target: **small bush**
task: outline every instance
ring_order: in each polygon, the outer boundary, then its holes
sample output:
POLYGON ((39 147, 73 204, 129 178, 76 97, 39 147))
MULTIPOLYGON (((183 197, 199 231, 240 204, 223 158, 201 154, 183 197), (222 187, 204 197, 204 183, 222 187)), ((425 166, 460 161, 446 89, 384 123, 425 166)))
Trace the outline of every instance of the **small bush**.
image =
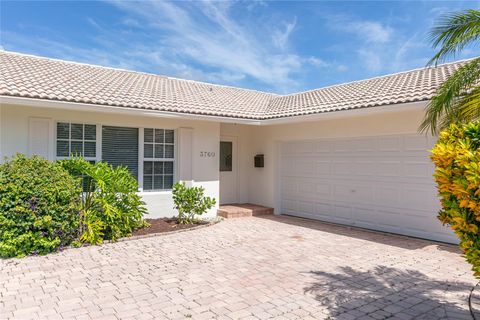
POLYGON ((434 177, 437 183, 442 206, 443 207, 438 216, 441 222, 450 226, 460 239, 460 246, 464 253, 467 261, 472 264, 475 275, 480 278, 480 151, 480 123, 476 122, 462 126, 452 125, 440 134, 439 140, 433 149, 431 157, 436 166, 434 177))
POLYGON ((142 217, 146 212, 145 205, 138 193, 138 184, 136 180, 130 173, 126 167, 118 167, 114 168, 110 165, 104 162, 100 162, 93 164, 81 158, 75 158, 61 161, 62 166, 74 175, 83 177, 84 192, 82 193, 81 210, 80 241, 94 244, 99 244, 106 240, 115 240, 121 237, 129 235, 136 229, 143 225, 142 217))
POLYGON ((216 204, 216 200, 214 198, 206 197, 204 195, 204 188, 200 187, 186 187, 184 183, 177 182, 173 187, 173 199, 175 206, 174 208, 178 210, 178 219, 179 223, 184 224, 189 224, 193 223, 197 221, 196 216, 201 215, 211 208, 216 204))
POLYGON ((59 247, 67 245, 78 236, 80 194, 81 190, 78 181, 59 165, 36 156, 29 158, 22 155, 18 155, 0 165, 0 257, 19 257, 31 254, 44 254, 54 251, 59 247))

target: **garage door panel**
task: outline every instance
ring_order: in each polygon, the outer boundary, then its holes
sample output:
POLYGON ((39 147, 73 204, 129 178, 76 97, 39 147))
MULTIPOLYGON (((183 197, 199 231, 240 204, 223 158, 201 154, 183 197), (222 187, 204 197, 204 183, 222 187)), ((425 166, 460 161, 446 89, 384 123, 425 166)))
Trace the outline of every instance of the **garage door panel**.
POLYGON ((430 137, 412 134, 406 135, 367 137, 347 139, 323 139, 312 141, 283 143, 281 147, 280 172, 280 193, 282 213, 356 226, 449 242, 457 242, 453 233, 435 218, 439 209, 439 201, 432 176, 434 168, 429 159, 428 151, 435 141, 430 137))
POLYGON ((374 176, 378 176, 391 177, 400 176, 401 170, 401 162, 399 161, 379 161, 377 162, 376 163, 376 169, 374 173, 374 176))
POLYGON ((327 216, 331 215, 332 209, 332 204, 328 202, 316 202, 315 205, 315 213, 319 215, 326 216, 327 216))
POLYGON ((390 186, 380 185, 375 188, 375 191, 374 200, 377 204, 385 206, 393 206, 398 207, 400 204, 400 195, 401 191, 399 187, 397 186, 390 186))
POLYGON ((414 135, 416 136, 405 136, 404 139, 404 150, 409 151, 421 151, 423 152, 432 148, 433 146, 433 140, 429 141, 429 139, 424 136, 418 136, 414 135))
POLYGON ((374 201, 374 187, 367 185, 355 185, 354 182, 356 181, 353 181, 349 184, 344 185, 336 184, 333 189, 334 191, 333 195, 334 199, 341 200, 348 203, 370 203, 374 201))
POLYGON ((330 154, 332 150, 332 145, 334 144, 330 141, 325 141, 327 142, 316 142, 315 145, 315 150, 317 153, 324 154, 330 154))
POLYGON ((338 223, 347 224, 351 224, 352 218, 351 206, 340 204, 334 203, 333 206, 333 212, 334 214, 330 216, 333 222, 334 221, 338 223))
POLYGON ((369 227, 373 228, 378 226, 378 222, 380 217, 376 211, 368 207, 356 207, 352 210, 354 210, 354 222, 356 222, 352 224, 364 227, 369 227))
POLYGON ((316 194, 316 183, 314 180, 310 179, 299 179, 298 184, 298 192, 302 194, 308 195, 312 195, 316 194))
POLYGON ((283 211, 291 214, 298 211, 297 206, 297 201, 293 200, 290 200, 286 199, 282 201, 282 205, 283 211))
POLYGON ((352 174, 352 169, 351 163, 345 160, 338 160, 334 162, 333 167, 333 173, 339 175, 337 174, 344 175, 348 175, 352 174))
POLYGON ((369 176, 375 175, 374 174, 376 170, 376 163, 373 161, 358 159, 357 158, 353 164, 354 171, 356 175, 369 176))
POLYGON ((299 201, 298 204, 298 210, 301 212, 310 214, 314 214, 315 212, 315 205, 313 202, 303 201, 299 201))
POLYGON ((298 193, 297 190, 296 178, 283 177, 281 180, 281 191, 282 195, 294 195, 298 193))
POLYGON ((329 175, 331 172, 331 167, 332 165, 330 161, 327 161, 323 160, 321 161, 316 161, 316 169, 314 173, 316 175, 329 175))
POLYGON ((399 150, 401 145, 400 141, 401 137, 397 136, 386 136, 384 137, 379 137, 377 141, 374 141, 377 139, 372 139, 372 143, 376 142, 377 148, 377 150, 382 151, 395 151, 399 150))
POLYGON ((401 201, 405 206, 405 208, 415 209, 430 210, 437 213, 440 208, 439 205, 439 201, 436 197, 436 192, 433 186, 421 188, 414 188, 406 186, 402 189, 401 196, 401 201))
POLYGON ((403 176, 409 177, 428 178, 432 177, 432 166, 428 163, 416 161, 410 161, 406 160, 403 165, 403 176))
POLYGON ((368 138, 359 138, 355 140, 355 151, 358 153, 363 153, 375 151, 376 147, 375 143, 372 143, 372 139, 368 138))
POLYGON ((316 151, 316 146, 315 142, 311 141, 307 141, 303 142, 285 144, 284 151, 286 154, 294 154, 296 155, 301 154, 312 153, 316 151))

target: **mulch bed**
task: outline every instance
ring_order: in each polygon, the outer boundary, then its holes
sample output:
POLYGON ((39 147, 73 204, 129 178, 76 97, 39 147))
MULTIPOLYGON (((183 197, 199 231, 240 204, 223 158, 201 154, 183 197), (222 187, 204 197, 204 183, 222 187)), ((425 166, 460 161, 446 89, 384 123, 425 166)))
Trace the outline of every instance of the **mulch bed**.
POLYGON ((137 230, 133 232, 132 236, 136 236, 152 234, 158 233, 169 232, 177 230, 187 229, 201 225, 209 224, 205 221, 199 221, 195 223, 191 224, 179 224, 177 219, 171 218, 159 218, 157 219, 145 219, 151 226, 147 228, 142 228, 137 230))

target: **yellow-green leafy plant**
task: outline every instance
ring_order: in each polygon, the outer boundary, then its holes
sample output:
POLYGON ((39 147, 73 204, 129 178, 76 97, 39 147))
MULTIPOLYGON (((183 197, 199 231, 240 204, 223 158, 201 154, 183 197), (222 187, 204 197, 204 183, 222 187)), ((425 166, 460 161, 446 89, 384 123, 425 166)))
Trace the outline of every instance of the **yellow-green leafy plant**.
POLYGON ((434 175, 437 184, 442 207, 438 215, 439 220, 443 223, 449 225, 460 239, 460 246, 463 251, 467 261, 472 265, 475 276, 480 279, 480 121, 468 124, 460 125, 451 124, 449 128, 441 132, 438 140, 432 151, 431 157, 436 167, 434 175))
POLYGON ((136 229, 145 226, 143 216, 146 212, 145 204, 137 193, 138 189, 138 184, 136 180, 130 173, 126 167, 121 166, 114 168, 110 165, 104 162, 91 163, 82 158, 74 158, 61 161, 62 166, 66 169, 73 175, 83 177, 83 188, 80 215, 80 241, 92 244, 100 244, 105 240, 115 240, 121 237, 130 235, 136 229))
POLYGON ((183 182, 177 182, 173 187, 173 192, 172 190, 174 204, 174 208, 178 210, 178 214, 177 219, 180 224, 191 224, 197 222, 197 216, 199 216, 206 212, 214 206, 215 206, 216 202, 215 198, 208 197, 204 195, 204 187, 187 187, 183 182))

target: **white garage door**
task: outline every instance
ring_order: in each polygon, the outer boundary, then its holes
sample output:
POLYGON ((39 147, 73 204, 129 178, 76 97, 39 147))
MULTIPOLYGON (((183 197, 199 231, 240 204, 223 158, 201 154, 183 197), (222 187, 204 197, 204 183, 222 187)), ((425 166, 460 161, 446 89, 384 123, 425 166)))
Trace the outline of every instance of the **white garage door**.
POLYGON ((454 234, 437 220, 436 216, 439 209, 439 201, 436 195, 436 190, 432 175, 434 168, 429 159, 429 151, 434 143, 433 138, 417 135, 384 136, 285 142, 280 145, 280 188, 281 212, 285 214, 362 227, 446 242, 457 242, 454 234))

